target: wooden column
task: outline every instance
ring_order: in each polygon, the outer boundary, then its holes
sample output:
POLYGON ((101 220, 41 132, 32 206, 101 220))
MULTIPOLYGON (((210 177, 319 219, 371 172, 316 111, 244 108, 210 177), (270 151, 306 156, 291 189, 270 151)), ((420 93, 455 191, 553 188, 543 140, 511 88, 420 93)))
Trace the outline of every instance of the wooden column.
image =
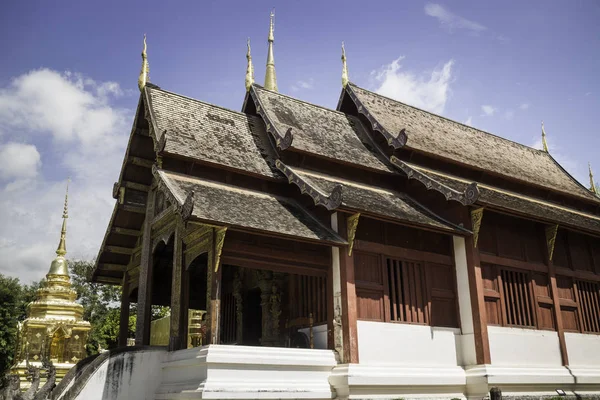
POLYGON ((154 207, 154 200, 155 190, 150 190, 147 199, 145 219, 143 227, 141 258, 138 295, 137 310, 136 332, 135 341, 136 345, 149 345, 150 337, 150 329, 152 293, 153 256, 151 246, 151 229, 154 207))
MULTIPOLYGON (((552 258, 554 247, 555 233, 553 239, 549 240, 548 235, 544 238, 545 248, 544 257, 545 255, 545 261, 548 267, 548 271, 551 290, 551 294, 553 302, 554 317, 556 322, 556 327, 559 339, 559 345, 561 353, 562 364, 565 366, 569 365, 564 329, 561 312, 560 301, 558 294, 555 271, 552 258)), ((557 232, 558 227, 556 229, 557 232)))
POLYGON ((207 272, 207 300, 208 322, 206 335, 210 339, 209 344, 218 344, 220 341, 220 311, 222 271, 220 257, 225 236, 226 228, 213 228, 211 250, 208 255, 207 272))
MULTIPOLYGON (((335 350, 335 332, 334 297, 334 278, 333 255, 332 257, 332 265, 328 272, 326 292, 327 318, 327 348, 330 350, 335 350)), ((338 262, 339 267, 339 248, 332 246, 332 252, 337 252, 338 262)))
MULTIPOLYGON (((342 311, 341 317, 343 340, 343 363, 359 363, 358 352, 357 323, 357 305, 355 285, 354 264, 354 256, 348 254, 348 248, 341 248, 339 251, 341 298, 342 311)), ((347 217, 349 216, 338 211, 337 215, 338 233, 343 237, 348 240, 347 230, 348 224, 347 217)))
POLYGON ((182 286, 184 270, 182 266, 183 250, 183 224, 178 214, 177 219, 177 224, 175 229, 174 238, 172 273, 170 331, 169 350, 172 351, 178 350, 186 347, 183 342, 184 330, 183 326, 184 316, 182 304, 182 286))
MULTIPOLYGON (((471 309, 473 317, 473 326, 477 364, 491 364, 491 360, 488 334, 483 282, 479 255, 479 251, 475 246, 474 236, 470 236, 465 239, 465 246, 467 262, 467 267, 471 305, 471 309)), ((461 213, 464 225, 473 229, 469 209, 465 207, 461 213)))
POLYGON ((127 346, 128 333, 129 325, 129 313, 130 303, 129 296, 130 292, 129 287, 129 277, 126 271, 123 278, 121 299, 120 320, 119 328, 118 345, 119 347, 123 347, 127 346))

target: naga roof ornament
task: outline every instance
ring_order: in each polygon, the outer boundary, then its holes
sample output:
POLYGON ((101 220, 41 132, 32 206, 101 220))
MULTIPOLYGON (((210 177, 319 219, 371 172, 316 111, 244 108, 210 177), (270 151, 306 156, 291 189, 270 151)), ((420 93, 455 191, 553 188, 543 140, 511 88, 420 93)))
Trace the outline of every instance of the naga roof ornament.
POLYGON ((547 152, 547 153, 549 152, 547 143, 543 120, 541 125, 542 131, 542 139, 543 151, 547 152))
POLYGON ((251 53, 250 38, 248 38, 247 43, 247 52, 246 56, 247 60, 247 68, 246 72, 245 83, 246 91, 250 91, 252 84, 254 84, 254 69, 253 67, 251 53))
POLYGON ((593 174, 591 167, 591 163, 588 163, 589 172, 590 186, 590 191, 595 194, 598 195, 600 195, 600 193, 596 187, 593 174))
POLYGON ((147 53, 146 34, 144 34, 143 45, 143 50, 141 54, 142 60, 142 65, 140 73, 138 80, 138 87, 141 92, 149 81, 149 64, 147 60, 147 53))
POLYGON ((347 68, 345 49, 344 42, 342 42, 342 53, 341 58, 343 67, 342 68, 342 87, 345 89, 349 81, 348 69, 347 68))
POLYGON ((266 71, 264 85, 264 89, 271 90, 276 92, 278 91, 277 84, 273 51, 274 33, 274 8, 270 14, 270 26, 268 40, 268 51, 266 67, 266 71))

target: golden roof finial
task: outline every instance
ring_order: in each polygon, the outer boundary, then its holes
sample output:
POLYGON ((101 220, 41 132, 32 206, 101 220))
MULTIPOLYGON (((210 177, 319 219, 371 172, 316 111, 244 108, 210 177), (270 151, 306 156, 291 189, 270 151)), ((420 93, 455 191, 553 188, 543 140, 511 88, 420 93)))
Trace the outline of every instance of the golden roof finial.
POLYGON ((140 74, 138 80, 138 86, 140 91, 142 91, 149 80, 149 64, 147 60, 147 53, 146 34, 144 34, 143 45, 143 50, 141 54, 142 58, 142 65, 140 74))
POLYGON ((58 247, 55 253, 59 256, 63 256, 67 254, 66 247, 66 221, 68 217, 68 186, 70 181, 69 177, 67 184, 63 213, 63 220, 60 239, 58 247))
POLYGON ((254 71, 252 61, 251 53, 250 38, 248 38, 247 43, 247 56, 246 54, 247 62, 247 68, 245 80, 245 86, 247 91, 249 91, 254 82, 254 71))
POLYGON ((593 174, 591 167, 591 163, 588 162, 589 171, 590 187, 590 191, 595 194, 598 195, 600 194, 595 184, 593 174))
POLYGON ((278 91, 277 84, 273 51, 274 33, 274 8, 270 14, 270 27, 268 39, 268 54, 267 58, 265 79, 264 86, 265 89, 270 90, 277 92, 278 91))
POLYGON ((342 54, 341 58, 343 66, 342 71, 342 85, 344 89, 347 85, 349 81, 348 71, 346 61, 346 56, 345 51, 344 42, 342 42, 342 54))
POLYGON ((549 152, 547 143, 545 130, 544 127, 544 123, 543 120, 541 125, 542 129, 542 140, 543 150, 548 153, 549 152))

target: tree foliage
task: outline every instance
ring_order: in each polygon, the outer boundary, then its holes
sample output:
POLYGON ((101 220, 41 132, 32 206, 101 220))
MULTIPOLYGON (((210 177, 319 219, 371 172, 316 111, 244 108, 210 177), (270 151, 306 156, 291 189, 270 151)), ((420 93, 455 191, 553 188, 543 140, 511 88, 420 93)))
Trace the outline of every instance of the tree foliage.
POLYGON ((26 317, 27 309, 27 305, 36 298, 36 291, 40 286, 40 282, 34 282, 30 285, 22 285, 17 278, 13 278, 0 274, 0 376, 3 376, 12 365, 16 346, 17 332, 17 324, 26 317))
POLYGON ((10 368, 13 360, 17 330, 17 324, 21 306, 21 297, 22 289, 18 278, 11 278, 0 274, 0 376, 3 376, 6 371, 10 368))

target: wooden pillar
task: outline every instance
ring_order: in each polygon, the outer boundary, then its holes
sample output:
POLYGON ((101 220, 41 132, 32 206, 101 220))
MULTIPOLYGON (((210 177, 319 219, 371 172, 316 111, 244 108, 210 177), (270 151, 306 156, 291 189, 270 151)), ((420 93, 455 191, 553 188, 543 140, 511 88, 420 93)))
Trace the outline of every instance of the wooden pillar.
POLYGON ((152 294, 153 258, 151 244, 151 231, 154 207, 154 199, 155 191, 150 189, 147 199, 145 219, 143 227, 141 258, 138 295, 137 310, 136 332, 135 341, 136 345, 149 345, 150 339, 150 324, 151 316, 152 294))
POLYGON ((565 366, 569 365, 564 329, 558 292, 556 280, 555 269, 552 258, 553 254, 555 237, 558 227, 557 226, 552 242, 549 239, 547 235, 544 241, 545 245, 545 250, 544 254, 546 263, 548 267, 549 281, 550 283, 551 295, 553 302, 554 317, 556 322, 556 327, 559 339, 559 345, 561 353, 562 364, 565 366))
MULTIPOLYGON (((332 258, 332 264, 328 271, 326 292, 327 320, 327 348, 330 350, 335 350, 335 336, 334 334, 336 329, 335 325, 334 300, 334 276, 333 255, 332 258)), ((332 246, 332 253, 334 250, 337 254, 338 274, 338 281, 339 279, 339 248, 332 246)))
POLYGON ((183 327, 184 317, 182 303, 182 285, 184 270, 182 266, 183 250, 183 223, 177 215, 177 224, 175 229, 174 238, 172 276, 170 330, 169 350, 172 351, 178 350, 186 347, 186 343, 183 342, 184 331, 183 327))
MULTIPOLYGON (((491 360, 484 295, 484 291, 480 260, 479 251, 475 246, 474 236, 470 236, 465 239, 465 246, 467 265, 468 281, 470 294, 471 308, 473 319, 473 327, 477 364, 491 364, 491 360)), ((461 218, 464 225, 473 228, 469 209, 465 207, 461 209, 461 218)))
POLYGON ((123 278, 121 299, 120 320, 119 327, 118 346, 123 347, 127 346, 128 333, 129 327, 129 315, 130 301, 129 296, 130 292, 129 287, 129 276, 126 271, 123 278))
POLYGON ((220 259, 222 249, 225 236, 226 228, 213 228, 211 246, 211 250, 208 255, 207 272, 207 309, 208 313, 207 324, 207 332, 206 334, 209 339, 209 344, 219 344, 220 340, 220 309, 221 293, 222 269, 220 259))
MULTIPOLYGON (((357 310, 354 269, 354 256, 348 254, 348 248, 334 248, 334 252, 337 252, 337 258, 334 253, 334 262, 339 262, 339 282, 341 305, 342 350, 341 358, 343 363, 358 363, 357 310)), ((332 226, 343 238, 348 239, 347 228, 347 215, 338 211, 332 216, 332 226), (335 215, 336 222, 333 221, 335 215)), ((335 281, 336 266, 333 266, 335 281)))

